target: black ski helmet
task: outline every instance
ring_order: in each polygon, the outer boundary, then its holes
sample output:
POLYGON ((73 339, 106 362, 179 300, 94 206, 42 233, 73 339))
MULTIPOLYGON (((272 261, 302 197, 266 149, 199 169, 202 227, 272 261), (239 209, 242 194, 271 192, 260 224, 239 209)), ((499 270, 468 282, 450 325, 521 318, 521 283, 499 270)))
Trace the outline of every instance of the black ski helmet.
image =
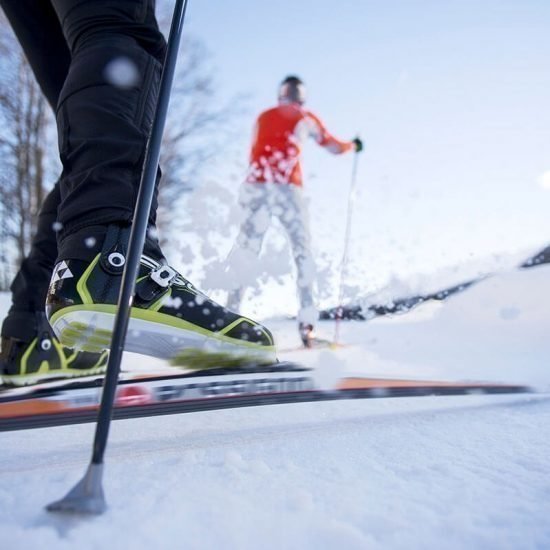
POLYGON ((305 91, 306 92, 304 83, 300 78, 294 75, 289 75, 280 84, 278 97, 279 101, 286 103, 295 103, 304 104, 306 97, 305 91))

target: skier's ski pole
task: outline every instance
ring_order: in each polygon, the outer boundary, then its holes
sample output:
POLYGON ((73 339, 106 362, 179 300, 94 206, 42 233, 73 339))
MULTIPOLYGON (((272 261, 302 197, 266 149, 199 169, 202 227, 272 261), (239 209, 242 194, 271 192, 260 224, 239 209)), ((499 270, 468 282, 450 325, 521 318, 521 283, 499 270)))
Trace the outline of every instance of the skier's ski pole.
POLYGON ((359 152, 355 152, 354 157, 352 171, 351 181, 348 198, 345 235, 344 246, 340 269, 340 278, 339 285, 338 304, 335 315, 335 330, 333 343, 337 346, 339 342, 340 325, 343 314, 344 286, 345 272, 347 266, 348 258, 350 237, 353 208, 355 200, 357 175, 359 152))
POLYGON ((140 184, 129 241, 127 257, 122 279, 113 331, 109 358, 97 421, 91 462, 83 478, 64 498, 47 506, 48 511, 89 514, 100 514, 107 508, 102 486, 103 459, 108 437, 120 367, 129 320, 131 304, 133 300, 140 259, 144 246, 149 215, 151 208, 161 144, 182 31, 188 0, 176 0, 167 47, 154 118, 147 144, 140 184))

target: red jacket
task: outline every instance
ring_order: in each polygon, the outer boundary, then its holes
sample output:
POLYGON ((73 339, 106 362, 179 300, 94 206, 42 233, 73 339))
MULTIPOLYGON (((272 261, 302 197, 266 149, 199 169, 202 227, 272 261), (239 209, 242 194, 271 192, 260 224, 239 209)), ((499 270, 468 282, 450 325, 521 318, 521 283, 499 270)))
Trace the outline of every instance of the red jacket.
POLYGON ((332 136, 327 130, 319 118, 296 103, 283 103, 260 114, 257 120, 253 140, 250 157, 250 165, 247 181, 251 183, 277 183, 302 185, 302 174, 300 160, 301 149, 303 141, 308 137, 312 137, 319 144, 335 154, 340 154, 354 149, 354 143, 341 141, 332 136))

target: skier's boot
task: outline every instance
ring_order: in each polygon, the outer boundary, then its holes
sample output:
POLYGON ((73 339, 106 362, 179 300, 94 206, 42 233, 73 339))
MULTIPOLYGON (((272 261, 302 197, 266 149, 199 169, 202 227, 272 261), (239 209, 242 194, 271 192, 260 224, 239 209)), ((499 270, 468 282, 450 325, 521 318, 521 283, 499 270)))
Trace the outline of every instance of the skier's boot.
MULTIPOLYGON (((183 350, 192 349, 226 353, 232 357, 242 356, 262 364, 276 362, 274 342, 270 331, 258 323, 234 313, 215 303, 167 264, 155 238, 148 235, 141 259, 134 298, 131 309, 125 350, 164 358, 172 358, 183 350)), ((71 236, 62 244, 47 295, 46 309, 49 320, 62 345, 91 352, 99 352, 109 347, 123 270, 126 259, 129 228, 110 224, 103 236, 100 228, 88 228, 71 236), (82 247, 81 242, 87 242, 88 250, 82 247)))
POLYGON ((307 348, 313 347, 314 336, 313 329, 313 325, 311 324, 300 322, 299 325, 299 332, 303 345, 307 348))
POLYGON ((47 322, 44 314, 38 314, 38 329, 34 337, 29 342, 10 337, 2 337, 0 356, 0 373, 3 385, 16 386, 22 386, 62 379, 103 374, 106 370, 108 355, 106 351, 95 353, 79 352, 63 347, 53 333, 47 322))

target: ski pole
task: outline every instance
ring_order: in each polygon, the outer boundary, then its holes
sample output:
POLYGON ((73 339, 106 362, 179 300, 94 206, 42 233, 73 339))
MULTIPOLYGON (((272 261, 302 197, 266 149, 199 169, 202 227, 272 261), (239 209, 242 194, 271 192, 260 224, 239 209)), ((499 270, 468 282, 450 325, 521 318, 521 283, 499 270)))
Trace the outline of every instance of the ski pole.
POLYGON ((334 345, 339 345, 340 325, 343 314, 344 285, 345 271, 347 266, 349 250, 349 246, 353 208, 355 200, 359 152, 355 151, 352 170, 351 181, 348 197, 344 246, 340 269, 338 303, 335 314, 335 322, 334 345))
POLYGON ((128 251, 119 294, 108 363, 97 421, 91 461, 84 476, 64 498, 50 504, 45 508, 49 511, 89 514, 99 514, 105 511, 106 505, 102 485, 103 459, 108 437, 120 367, 128 325, 140 260, 145 241, 148 220, 154 193, 157 168, 159 162, 161 143, 175 70, 178 52, 187 5, 187 0, 176 0, 167 46, 153 122, 146 146, 145 156, 128 247, 128 251))

